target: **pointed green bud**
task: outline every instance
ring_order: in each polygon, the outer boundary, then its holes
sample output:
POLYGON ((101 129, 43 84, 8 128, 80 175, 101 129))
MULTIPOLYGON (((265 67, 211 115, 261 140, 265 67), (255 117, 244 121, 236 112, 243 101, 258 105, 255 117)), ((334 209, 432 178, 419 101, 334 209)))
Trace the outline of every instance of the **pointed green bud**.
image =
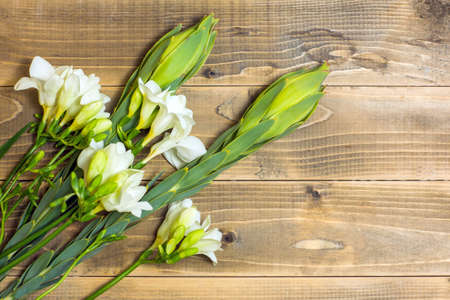
POLYGON ((103 150, 98 150, 93 156, 89 165, 86 178, 88 184, 89 183, 94 179, 94 178, 102 173, 106 166, 106 165, 108 158, 106 152, 103 150))
POLYGON ((190 247, 200 240, 204 235, 205 233, 203 229, 199 229, 189 233, 184 239, 178 248, 178 251, 182 251, 189 248, 190 247))
POLYGON ((162 54, 158 65, 149 79, 154 80, 163 90, 167 88, 176 89, 181 82, 186 80, 195 74, 190 71, 199 69, 198 63, 203 64, 205 55, 209 54, 212 40, 211 35, 215 35, 213 29, 218 20, 211 15, 203 19, 200 23, 184 31, 170 37, 170 43, 162 54))
POLYGON ((298 75, 294 74, 285 78, 284 81, 284 87, 275 98, 270 105, 265 117, 270 118, 279 113, 288 109, 294 105, 302 101, 307 97, 321 91, 321 85, 327 76, 328 74, 328 65, 325 63, 319 67, 308 72, 301 73, 298 75))
POLYGON ((177 253, 171 257, 166 260, 166 263, 169 264, 173 264, 179 261, 184 258, 192 256, 198 253, 198 249, 196 248, 190 248, 183 251, 177 253))
POLYGON ((85 136, 92 135, 90 136, 95 136, 111 129, 112 125, 112 124, 111 120, 105 118, 101 118, 99 119, 95 119, 91 121, 82 129, 81 134, 81 135, 85 136))
POLYGON ((135 90, 132 95, 129 106, 128 111, 128 117, 131 118, 141 106, 143 100, 143 96, 139 89, 135 89, 135 90))
POLYGON ((79 113, 76 116, 73 122, 70 127, 69 127, 71 131, 75 131, 80 129, 82 128, 93 118, 101 111, 105 104, 101 101, 95 101, 83 106, 79 113))
POLYGON ((45 154, 46 153, 42 150, 40 150, 29 159, 28 166, 26 167, 26 171, 28 171, 32 169, 44 158, 45 154))
POLYGON ((106 182, 98 187, 97 191, 93 195, 95 199, 97 199, 105 196, 115 192, 119 186, 114 182, 106 182))
POLYGON ((93 178, 88 187, 88 190, 91 194, 101 183, 102 179, 102 175, 100 174, 99 174, 93 178))
POLYGON ((166 245, 166 252, 169 256, 176 248, 176 247, 183 238, 184 236, 185 230, 185 226, 181 225, 177 227, 173 233, 171 238, 169 240, 166 245))
POLYGON ((247 110, 240 122, 238 136, 250 130, 265 120, 270 119, 274 120, 275 124, 261 137, 256 141, 259 143, 278 136, 292 126, 298 126, 306 120, 314 110, 323 94, 323 88, 322 84, 328 73, 328 65, 325 63, 320 66, 312 70, 302 69, 285 75, 281 77, 273 83, 259 95, 253 104, 247 110))

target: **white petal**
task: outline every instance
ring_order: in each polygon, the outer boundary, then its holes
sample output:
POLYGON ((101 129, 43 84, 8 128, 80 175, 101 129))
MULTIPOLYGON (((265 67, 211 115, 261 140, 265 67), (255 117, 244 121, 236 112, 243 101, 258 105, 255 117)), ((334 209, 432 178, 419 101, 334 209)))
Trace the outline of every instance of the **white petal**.
POLYGON ((154 208, 146 201, 141 201, 137 203, 139 204, 138 205, 141 210, 151 210, 154 208))
POLYGON ((192 136, 187 136, 179 141, 175 147, 163 153, 164 156, 169 162, 171 164, 178 169, 206 153, 206 149, 201 140, 196 137, 192 136))
POLYGON ((210 251, 212 252, 203 252, 198 254, 202 254, 208 257, 213 263, 215 266, 218 262, 214 252, 210 251))
POLYGON ((85 175, 87 171, 91 160, 93 155, 99 150, 103 148, 103 141, 97 142, 93 140, 91 140, 89 147, 85 148, 79 155, 77 160, 77 164, 79 168, 80 168, 84 171, 85 175))
POLYGON ((40 93, 40 101, 46 105, 49 106, 55 106, 56 96, 59 90, 62 86, 64 82, 64 80, 60 77, 58 75, 54 74, 43 84, 44 93, 40 93))
POLYGON ((219 242, 221 242, 222 238, 222 233, 216 228, 211 230, 207 232, 206 232, 202 239, 215 240, 219 242))
POLYGON ((201 226, 205 232, 206 232, 209 227, 211 224, 211 219, 210 215, 208 215, 203 222, 201 226))
POLYGON ((129 168, 133 162, 134 156, 130 150, 126 152, 125 146, 120 142, 114 143, 108 145, 105 149, 108 159, 106 167, 103 173, 105 181, 111 176, 125 170, 129 168))
POLYGON ((152 158, 162 153, 163 153, 176 146, 177 141, 174 139, 169 135, 168 135, 159 142, 155 144, 151 147, 150 158, 152 158))
POLYGON ((86 105, 93 102, 100 100, 101 96, 99 90, 89 90, 88 92, 84 93, 82 97, 81 96, 80 104, 82 105, 86 105))
POLYGON ((200 229, 202 229, 201 225, 198 223, 196 222, 194 223, 185 230, 185 236, 192 232, 193 231, 200 229))
MULTIPOLYGON (((159 85, 154 81, 153 80, 149 80, 145 85, 148 89, 149 88, 152 93, 155 94, 161 93, 161 89, 159 85)), ((143 81, 140 78, 141 82, 143 81)))
POLYGON ((186 166, 186 162, 185 162, 178 157, 176 147, 175 147, 173 148, 172 148, 163 153, 163 155, 168 162, 177 169, 183 168, 185 164, 186 166))
POLYGON ((17 90, 23 90, 31 88, 40 89, 41 89, 41 85, 39 81, 39 80, 32 78, 27 77, 23 77, 15 84, 14 89, 17 90))
POLYGON ((92 139, 89 146, 90 147, 94 149, 99 150, 104 148, 104 141, 101 141, 97 142, 93 139, 92 139))
POLYGON ((200 253, 216 251, 220 249, 221 245, 221 242, 211 239, 204 239, 204 236, 203 238, 192 246, 193 247, 198 248, 200 253))
POLYGON ((41 80, 45 81, 49 79, 55 72, 55 70, 53 66, 47 61, 41 57, 39 56, 35 56, 32 61, 29 71, 31 77, 41 80))

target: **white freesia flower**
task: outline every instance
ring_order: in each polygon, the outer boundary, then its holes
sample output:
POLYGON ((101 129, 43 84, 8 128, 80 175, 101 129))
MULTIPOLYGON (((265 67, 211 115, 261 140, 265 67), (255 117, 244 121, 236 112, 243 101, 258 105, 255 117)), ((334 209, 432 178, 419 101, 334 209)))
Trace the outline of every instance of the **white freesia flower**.
POLYGON ((193 119, 193 114, 191 110, 186 107, 186 97, 183 95, 173 95, 169 92, 162 92, 158 85, 155 82, 151 81, 144 85, 140 80, 140 89, 143 95, 143 105, 141 109, 141 120, 148 120, 156 107, 160 108, 155 118, 151 124, 151 129, 147 136, 144 138, 143 145, 148 144, 153 139, 169 129, 176 129, 176 135, 178 140, 188 135, 195 123, 193 119))
POLYGON ((191 247, 199 249, 197 255, 204 255, 208 257, 213 263, 213 264, 217 264, 217 259, 214 251, 218 251, 222 250, 221 247, 222 233, 216 228, 207 231, 205 229, 205 235, 196 243, 191 247))
POLYGON ((144 83, 140 77, 138 81, 139 85, 139 89, 143 96, 142 105, 140 115, 140 119, 138 124, 136 128, 141 129, 149 128, 151 124, 151 116, 153 112, 157 106, 165 101, 165 97, 168 95, 168 91, 162 91, 158 84, 155 81, 151 80, 144 84, 144 83))
POLYGON ((129 169, 121 172, 127 176, 120 188, 113 193, 106 196, 101 199, 101 202, 106 211, 130 212, 137 217, 141 217, 142 210, 151 210, 152 206, 148 202, 144 201, 139 201, 144 195, 146 191, 145 187, 139 185, 143 178, 144 172, 140 170, 129 169))
POLYGON ((155 247, 166 242, 169 238, 171 234, 178 226, 183 225, 187 233, 197 229, 198 225, 200 222, 200 213, 196 207, 192 206, 192 199, 185 199, 185 200, 176 202, 169 205, 169 208, 166 214, 166 216, 163 222, 160 226, 158 230, 156 239, 152 247, 155 247))
MULTIPOLYGON (((70 66, 53 67, 50 63, 41 57, 34 57, 29 70, 30 77, 23 77, 15 85, 15 90, 22 90, 32 88, 37 89, 39 94, 39 102, 44 110, 44 122, 49 117, 52 119, 58 119, 66 112, 64 118, 61 122, 61 126, 75 118, 81 110, 83 106, 96 101, 100 101, 104 103, 110 102, 110 98, 100 92, 99 78, 92 74, 88 76, 80 69, 74 69, 70 66)), ((104 118, 110 115, 104 112, 104 105, 90 120, 97 118, 104 118)))
POLYGON ((144 172, 141 170, 130 169, 134 159, 134 156, 130 150, 127 151, 124 145, 120 142, 110 144, 103 149, 103 142, 97 143, 92 141, 89 147, 84 149, 80 154, 77 161, 78 166, 83 170, 86 181, 89 168, 93 160, 94 155, 99 151, 103 151, 106 157, 104 164, 101 169, 102 183, 109 181, 117 183, 118 187, 114 192, 100 199, 103 206, 107 211, 131 212, 134 216, 141 217, 141 210, 152 210, 150 203, 139 201, 146 192, 146 188, 140 185, 144 172))
POLYGON ((44 113, 48 114, 47 108, 55 106, 56 97, 60 89, 64 83, 64 80, 71 68, 66 66, 60 67, 55 69, 51 64, 44 59, 38 56, 35 56, 31 64, 29 70, 30 77, 22 77, 15 85, 15 90, 23 90, 31 88, 37 89, 39 94, 39 104, 44 107, 44 113))
POLYGON ((173 263, 186 256, 179 256, 177 257, 179 251, 184 252, 187 256, 194 255, 206 255, 216 265, 217 259, 214 252, 221 250, 222 233, 217 229, 208 230, 211 224, 211 219, 209 215, 200 225, 200 213, 197 208, 192 205, 192 199, 185 199, 185 200, 173 203, 169 207, 168 211, 164 220, 158 230, 156 239, 151 248, 155 249, 159 246, 167 242, 166 249, 177 234, 177 229, 182 225, 184 229, 184 236, 177 251, 173 248, 166 253, 173 253, 175 257, 168 257, 168 263, 173 263))
POLYGON ((176 168, 179 169, 183 167, 188 163, 192 161, 206 153, 206 149, 204 145, 200 139, 194 136, 188 136, 183 138, 175 144, 175 146, 167 150, 163 154, 167 161, 176 168))

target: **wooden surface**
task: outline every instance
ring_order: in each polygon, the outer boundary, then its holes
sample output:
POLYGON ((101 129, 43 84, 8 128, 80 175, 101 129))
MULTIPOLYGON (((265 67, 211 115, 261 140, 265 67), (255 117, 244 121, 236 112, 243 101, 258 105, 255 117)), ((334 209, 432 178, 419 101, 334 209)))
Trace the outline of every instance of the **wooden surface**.
MULTIPOLYGON (((326 94, 314 116, 302 129, 266 147, 221 175, 215 183, 193 198, 203 214, 211 214, 214 225, 224 231, 224 251, 218 253, 219 263, 215 268, 205 258, 195 257, 171 266, 143 266, 101 299, 416 299, 450 299, 450 17, 448 0, 367 1, 363 0, 210 1, 123 1, 2 0, 0 6, 0 143, 17 130, 39 110, 35 92, 14 92, 11 86, 26 73, 32 57, 39 54, 55 65, 71 64, 99 75, 107 93, 116 100, 124 82, 150 45, 177 23, 191 24, 212 11, 220 19, 216 46, 203 69, 179 91, 186 94, 197 124, 193 132, 207 144, 237 120, 245 107, 264 86, 285 72, 326 60, 332 65, 326 94)), ((47 299, 81 299, 127 266, 151 241, 164 212, 160 211, 128 233, 129 238, 114 245, 78 267, 64 285, 47 299)), ((30 143, 32 137, 24 137, 1 162, 0 179, 4 178, 30 143)), ((164 160, 159 159, 146 168, 147 179, 161 170, 171 170, 164 160)), ((49 246, 55 248, 79 229, 74 225, 60 240, 49 246)), ((11 275, 18 275, 23 267, 18 267, 11 275)))

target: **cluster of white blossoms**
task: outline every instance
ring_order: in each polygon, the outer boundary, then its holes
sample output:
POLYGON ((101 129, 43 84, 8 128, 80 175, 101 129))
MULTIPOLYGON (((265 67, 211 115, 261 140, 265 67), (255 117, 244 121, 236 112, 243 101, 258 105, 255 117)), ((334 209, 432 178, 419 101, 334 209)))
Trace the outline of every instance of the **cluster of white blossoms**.
POLYGON ((174 258, 169 257, 167 260, 170 264, 180 259, 193 255, 205 255, 216 265, 217 259, 215 255, 215 251, 223 250, 221 248, 222 233, 217 228, 209 229, 211 222, 209 214, 204 221, 200 223, 201 219, 200 212, 193 204, 191 199, 184 199, 186 200, 175 202, 170 205, 163 222, 158 229, 157 236, 151 248, 157 248, 165 244, 166 252, 174 258), (179 246, 171 247, 170 244, 180 230, 184 233, 182 238, 175 242, 179 246), (169 247, 174 249, 168 250, 169 247))
POLYGON ((79 156, 77 161, 78 167, 82 169, 84 173, 84 178, 87 183, 91 182, 97 175, 101 175, 101 180, 100 184, 111 183, 115 183, 115 189, 110 193, 100 198, 99 201, 106 211, 130 212, 137 217, 141 216, 142 210, 152 210, 151 205, 147 202, 139 200, 144 196, 146 190, 145 186, 140 185, 145 171, 130 168, 134 160, 134 156, 129 149, 128 152, 122 142, 110 144, 103 148, 103 142, 96 143, 92 141, 90 146, 82 151, 79 156))
POLYGON ((186 97, 183 95, 175 95, 169 91, 162 91, 156 82, 151 80, 144 84, 139 78, 139 89, 143 96, 143 99, 139 123, 136 129, 144 129, 150 127, 149 132, 142 142, 144 146, 163 133, 169 130, 171 131, 165 134, 162 140, 152 146, 149 154, 143 161, 147 162, 156 156, 163 153, 169 162, 177 168, 181 167, 205 153, 206 149, 202 142, 197 138, 189 135, 195 123, 193 119, 193 112, 186 107, 186 97), (148 121, 156 109, 158 109, 154 119, 150 124, 148 121))
MULTIPOLYGON (((100 79, 93 74, 87 75, 80 69, 75 69, 71 66, 54 67, 42 57, 36 56, 32 61, 29 71, 30 77, 23 77, 15 85, 16 91, 34 88, 38 90, 40 104, 44 111, 42 119, 44 123, 57 122, 60 127, 67 125, 70 131, 81 130, 81 134, 85 136, 90 132, 97 134, 110 129, 109 113, 105 112, 105 104, 111 99, 100 92, 100 79)), ((145 163, 161 153, 174 167, 179 168, 204 154, 207 150, 199 138, 189 135, 194 124, 193 112, 186 107, 186 97, 167 90, 163 91, 156 82, 151 80, 145 83, 140 78, 138 89, 142 96, 142 105, 137 129, 150 129, 143 141, 144 146, 160 135, 164 134, 163 139, 152 146, 148 155, 143 161, 145 163)), ((84 173, 84 179, 87 185, 99 174, 102 182, 96 184, 113 183, 115 187, 113 191, 97 199, 105 211, 129 212, 138 217, 142 215, 142 210, 152 210, 151 204, 141 200, 146 191, 146 187, 140 185, 145 171, 131 168, 134 158, 132 151, 125 148, 124 144, 120 142, 110 144, 105 147, 103 141, 97 142, 92 140, 89 146, 80 153, 77 163, 84 173)), ((217 250, 220 245, 211 241, 220 241, 221 234, 218 230, 206 231, 209 226, 209 216, 200 226, 200 214, 196 208, 192 207, 192 202, 188 199, 170 207, 168 216, 158 232, 158 237, 161 230, 176 218, 184 220, 187 213, 194 213, 188 223, 183 223, 186 228, 186 234, 193 230, 201 228, 205 229, 205 235, 200 243, 206 243, 203 248, 209 249, 206 244, 217 250)), ((215 261, 213 251, 201 251, 215 261)))
POLYGON ((49 122, 56 119, 62 126, 73 120, 70 129, 74 131, 82 128, 91 121, 95 119, 105 119, 109 117, 109 113, 105 112, 105 103, 109 102, 110 98, 100 92, 99 78, 93 74, 87 75, 80 69, 75 69, 71 66, 61 66, 56 68, 43 58, 38 56, 34 57, 29 70, 30 77, 23 77, 15 84, 15 90, 23 90, 31 88, 37 89, 39 94, 39 102, 44 111, 43 118, 43 122, 49 122))

